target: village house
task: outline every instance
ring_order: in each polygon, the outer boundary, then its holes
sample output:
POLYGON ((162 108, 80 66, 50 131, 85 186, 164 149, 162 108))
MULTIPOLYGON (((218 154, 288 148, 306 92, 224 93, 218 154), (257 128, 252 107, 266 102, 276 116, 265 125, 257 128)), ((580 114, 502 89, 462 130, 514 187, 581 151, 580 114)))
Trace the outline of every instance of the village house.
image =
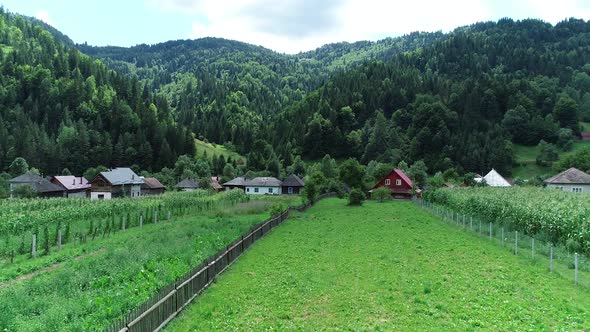
POLYGON ((32 190, 36 192, 38 196, 43 197, 65 197, 65 190, 61 187, 38 175, 28 172, 24 174, 14 178, 8 181, 10 188, 10 196, 12 199, 15 195, 15 191, 20 187, 25 186, 29 186, 32 190))
POLYGON ((129 168, 116 168, 111 170, 99 173, 91 182, 91 199, 109 199, 117 197, 140 197, 141 193, 141 187, 144 182, 142 178, 137 175, 134 171, 129 168))
POLYGON ((282 182, 281 186, 282 190, 282 194, 299 194, 301 190, 304 186, 304 182, 301 178, 294 174, 293 174, 289 176, 282 182))
POLYGON ((159 195, 164 193, 166 188, 165 187, 158 179, 151 177, 147 177, 149 178, 143 178, 144 183, 141 186, 141 195, 159 195))
POLYGON ((246 185, 247 179, 243 177, 237 177, 223 184, 223 187, 227 190, 236 189, 241 189, 245 191, 246 191, 246 185))
POLYGON ((266 195, 264 194, 273 195, 280 195, 282 182, 274 177, 257 177, 253 179, 245 181, 245 190, 246 194, 259 195, 266 195))
POLYGON ((185 179, 181 181, 175 186, 175 187, 181 190, 181 191, 190 192, 195 190, 199 188, 199 183, 196 181, 192 179, 185 179))
POLYGON ((544 181, 546 184, 547 188, 555 189, 569 192, 580 193, 590 193, 590 175, 586 173, 575 168, 571 168, 544 181))
POLYGON ((388 174, 384 178, 377 182, 369 192, 372 193, 376 189, 380 187, 384 187, 389 189, 393 197, 399 199, 411 199, 413 194, 414 185, 411 180, 402 170, 395 168, 388 174))
POLYGON ((50 178, 50 182, 61 187, 65 192, 64 197, 71 198, 84 198, 88 197, 91 186, 87 179, 83 177, 76 177, 71 175, 69 176, 54 176, 50 178))

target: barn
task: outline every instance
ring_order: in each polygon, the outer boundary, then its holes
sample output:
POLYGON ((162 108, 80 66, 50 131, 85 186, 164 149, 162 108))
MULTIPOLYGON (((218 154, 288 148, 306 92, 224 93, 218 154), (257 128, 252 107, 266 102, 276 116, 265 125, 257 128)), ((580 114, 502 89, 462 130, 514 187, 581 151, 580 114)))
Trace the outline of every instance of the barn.
POLYGON ((369 192, 372 193, 376 189, 380 187, 385 187, 389 189, 393 197, 399 199, 412 199, 414 186, 411 180, 402 170, 395 168, 388 174, 384 178, 377 182, 369 192))

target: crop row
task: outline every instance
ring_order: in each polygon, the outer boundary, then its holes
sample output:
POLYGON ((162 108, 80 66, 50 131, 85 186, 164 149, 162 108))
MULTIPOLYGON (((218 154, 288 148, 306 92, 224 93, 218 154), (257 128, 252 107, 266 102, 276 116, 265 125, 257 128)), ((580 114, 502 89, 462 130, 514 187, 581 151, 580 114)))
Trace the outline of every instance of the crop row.
POLYGON ((520 231, 532 236, 549 241, 555 244, 563 244, 573 250, 590 253, 590 196, 585 194, 576 194, 547 189, 522 187, 502 188, 484 187, 486 188, 443 188, 425 194, 425 199, 436 204, 441 204, 461 213, 480 217, 495 223, 499 223, 520 231))

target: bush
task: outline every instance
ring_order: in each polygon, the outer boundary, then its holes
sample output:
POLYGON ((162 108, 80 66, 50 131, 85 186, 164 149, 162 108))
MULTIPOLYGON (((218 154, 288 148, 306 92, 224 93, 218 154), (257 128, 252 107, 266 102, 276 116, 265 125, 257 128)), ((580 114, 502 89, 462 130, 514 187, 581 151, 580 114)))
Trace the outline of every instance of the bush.
POLYGON ((378 202, 383 202, 386 200, 392 199, 391 198, 391 193, 389 189, 385 187, 379 187, 372 192, 371 197, 374 199, 380 201, 378 202))
POLYGON ((348 205, 355 205, 360 206, 365 199, 365 195, 364 192, 359 189, 355 188, 354 187, 349 194, 348 201, 348 205))
POLYGON ((272 205, 270 209, 271 216, 277 216, 281 214, 285 209, 285 207, 283 204, 279 203, 276 203, 272 205))

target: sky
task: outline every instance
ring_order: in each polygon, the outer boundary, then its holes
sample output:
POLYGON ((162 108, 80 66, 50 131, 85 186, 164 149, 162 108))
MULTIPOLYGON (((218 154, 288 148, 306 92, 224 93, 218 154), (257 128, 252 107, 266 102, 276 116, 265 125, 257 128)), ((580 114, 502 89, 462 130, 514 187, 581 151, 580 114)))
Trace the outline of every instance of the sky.
POLYGON ((554 24, 572 16, 590 21, 590 0, 388 0, 175 0, 0 0, 6 10, 38 18, 53 26, 76 42, 100 46, 131 46, 144 43, 153 44, 170 40, 210 37, 221 37, 263 46, 282 53, 295 53, 311 50, 328 43, 345 41, 374 40, 399 36, 415 31, 450 31, 457 27, 482 21, 497 20, 504 17, 516 19, 537 18, 554 24))

